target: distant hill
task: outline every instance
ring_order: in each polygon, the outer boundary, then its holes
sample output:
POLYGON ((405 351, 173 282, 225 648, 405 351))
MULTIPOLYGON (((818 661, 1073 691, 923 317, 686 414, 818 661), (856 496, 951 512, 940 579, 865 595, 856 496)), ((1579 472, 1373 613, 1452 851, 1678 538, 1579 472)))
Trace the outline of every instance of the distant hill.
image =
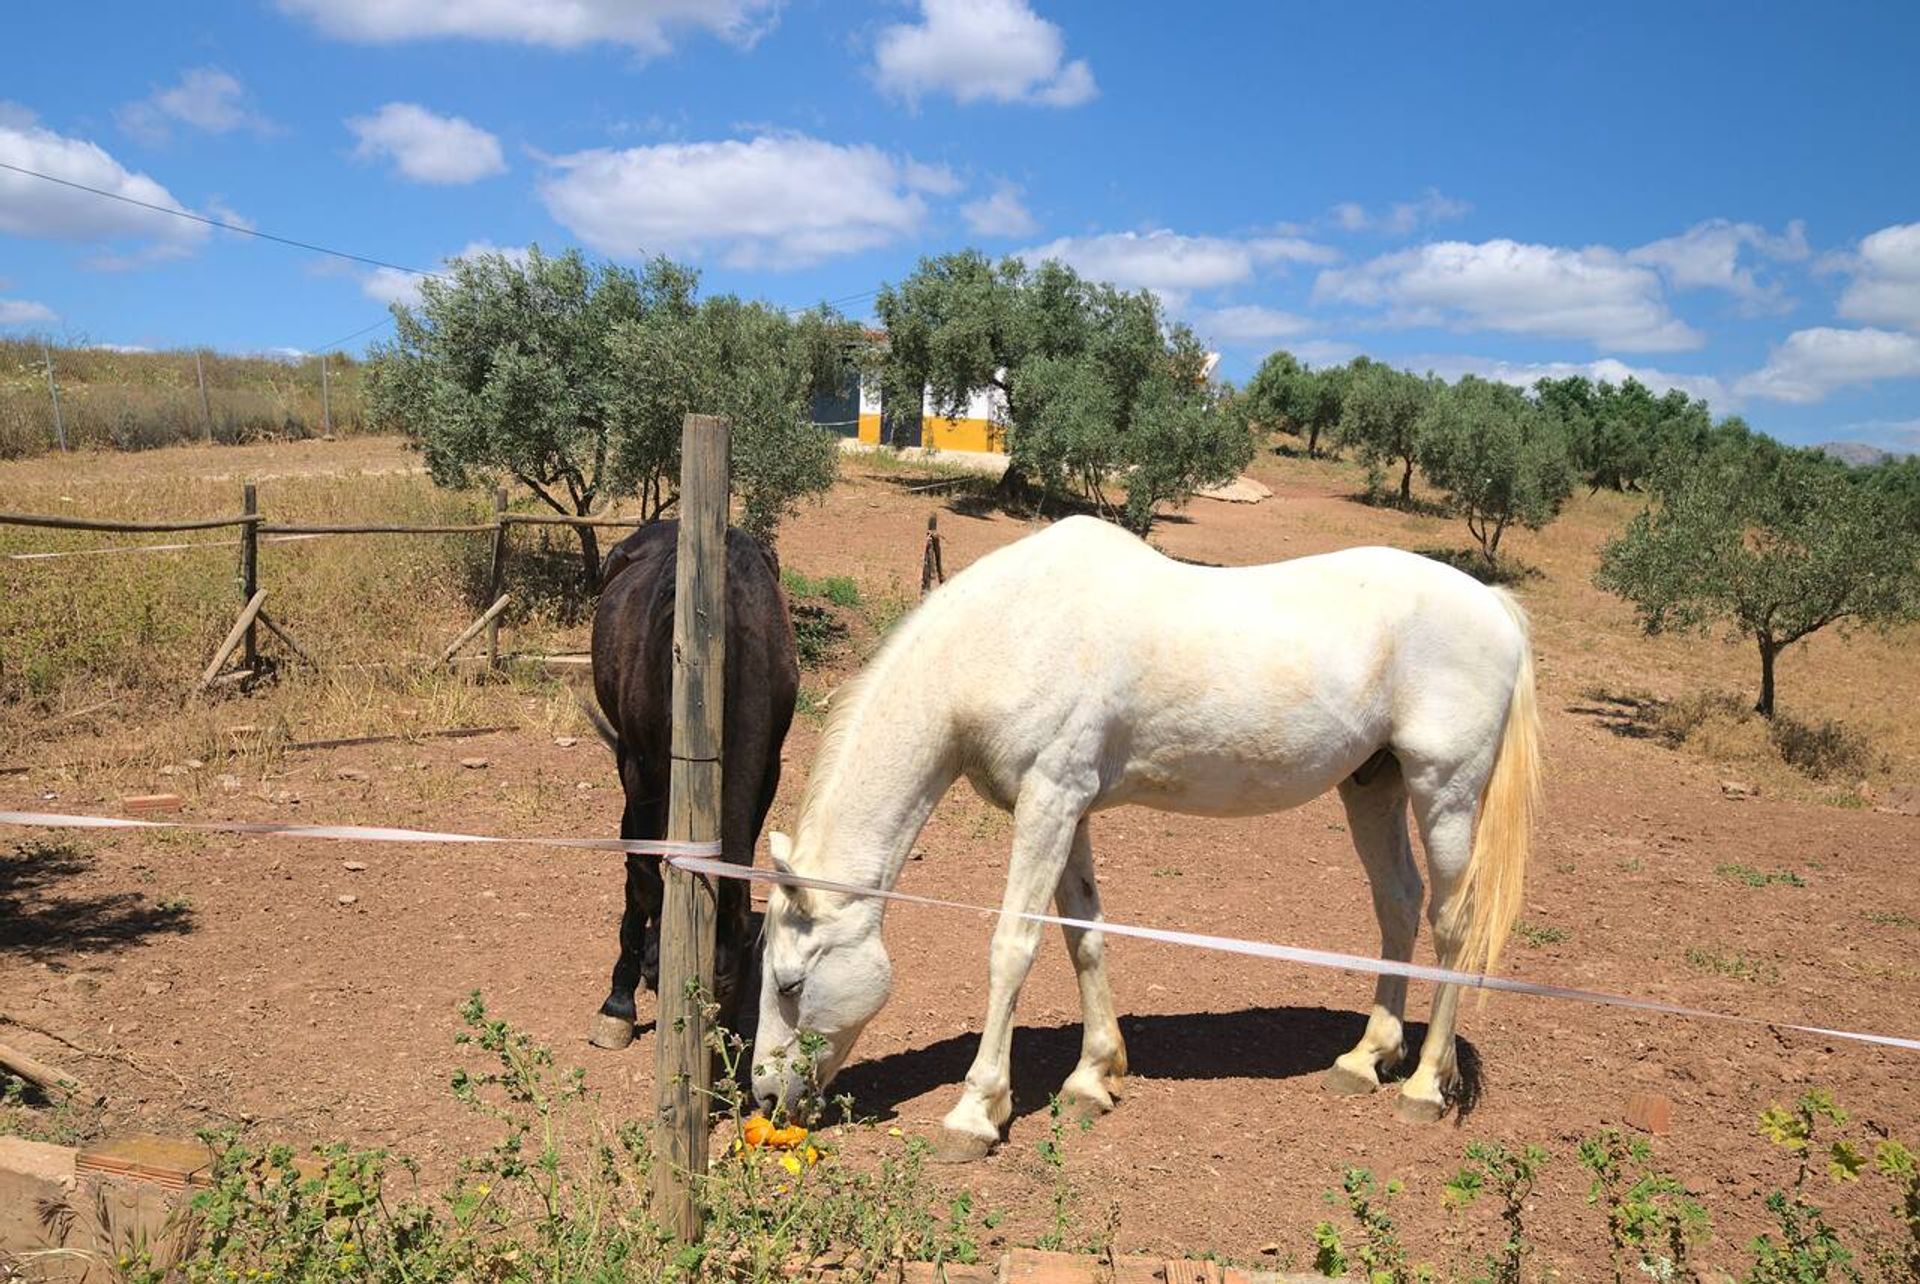
POLYGON ((1891 452, 1865 443, 1852 441, 1822 443, 1814 448, 1851 466, 1873 466, 1904 457, 1907 452, 1891 452))

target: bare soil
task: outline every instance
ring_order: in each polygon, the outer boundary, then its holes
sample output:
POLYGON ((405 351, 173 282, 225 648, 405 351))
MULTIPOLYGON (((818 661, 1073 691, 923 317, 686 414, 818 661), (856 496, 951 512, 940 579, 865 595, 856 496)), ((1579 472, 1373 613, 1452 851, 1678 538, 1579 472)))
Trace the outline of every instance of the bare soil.
MULTIPOLYGON (((231 1121, 273 1139, 382 1145, 442 1166, 490 1136, 449 1094, 454 1005, 470 991, 584 1068, 608 1115, 637 1116, 652 1102, 653 1039, 607 1054, 584 1043, 613 957, 621 875, 614 859, 538 848, 381 847, 159 833, 119 836, 24 835, 0 882, 0 1039, 86 1074, 109 1095, 104 1113, 80 1126, 181 1132, 231 1121)), ((1914 1141, 1920 1125, 1913 1055, 1776 1031, 1517 997, 1465 1004, 1463 1056, 1478 1089, 1470 1108, 1426 1128, 1398 1121, 1390 1097, 1331 1098, 1321 1072, 1359 1036, 1371 984, 1363 978, 1121 940, 1108 946, 1134 1072, 1118 1110, 1065 1143, 1082 1235, 1116 1217, 1120 1250, 1302 1260, 1344 1166, 1406 1180, 1399 1219, 1418 1256, 1438 1256, 1445 1220, 1438 1192, 1470 1141, 1539 1142, 1555 1153, 1534 1199, 1531 1226, 1545 1260, 1575 1279, 1598 1275, 1605 1235, 1572 1152, 1581 1135, 1620 1122, 1629 1095, 1653 1090, 1674 1100, 1674 1133, 1656 1143, 1662 1164, 1695 1186, 1717 1221, 1709 1262, 1734 1266, 1788 1165, 1756 1132, 1757 1112, 1815 1085, 1830 1087, 1858 1117, 1914 1141)), ((1641 640, 1626 607, 1589 587, 1596 547, 1632 507, 1602 496, 1539 536, 1515 535, 1513 553, 1542 572, 1518 586, 1535 617, 1550 777, 1524 921, 1507 968, 1529 978, 1789 1021, 1911 1035, 1920 1032, 1920 819, 1856 806, 1855 781, 1816 785, 1757 762, 1729 767, 1621 733, 1595 694, 1748 688, 1750 657, 1715 640, 1641 640), (1717 869, 1733 863, 1801 879, 1756 887, 1717 869), (1730 771, 1759 796, 1725 796, 1730 771)), ((0 781, 0 807, 115 813, 122 794, 167 788, 189 795, 187 818, 361 822, 510 834, 614 834, 620 799, 609 756, 542 695, 503 692, 495 705, 525 704, 520 732, 230 761, 161 776, 165 760, 79 774, 65 768, 56 731, 0 781)), ((1334 798, 1276 817, 1222 822, 1122 808, 1093 822, 1107 914, 1130 921, 1371 954, 1378 946, 1368 895, 1334 798)), ((971 1058, 985 995, 987 921, 902 906, 888 915, 897 989, 839 1082, 865 1114, 931 1136, 971 1058)), ((950 571, 1027 532, 1029 523, 940 492, 908 492, 912 474, 849 464, 849 478, 782 535, 782 562, 811 576, 852 575, 871 598, 915 592, 927 515, 938 510, 950 571)), ((1461 547, 1455 524, 1355 504, 1349 471, 1277 459, 1256 471, 1277 495, 1256 507, 1198 501, 1154 534, 1167 552, 1224 565, 1276 560, 1359 543, 1461 547)), ((1078 1054, 1077 999, 1064 951, 1046 948, 1024 995, 1014 1047, 1017 1115, 999 1153, 937 1179, 1006 1214, 1001 1234, 1028 1241, 1048 1225, 1052 1178, 1035 1149, 1048 1132, 1047 1103, 1078 1054)), ((1882 778, 1913 778, 1911 635, 1817 642, 1781 666, 1788 705, 1862 726, 1887 755, 1882 778)), ((997 904, 1011 831, 1004 817, 961 789, 932 818, 902 889, 997 904)), ((817 719, 797 719, 774 825, 789 826, 818 737, 817 719)), ((858 667, 852 645, 805 684, 818 697, 858 667)), ((180 451, 180 467, 206 469, 209 455, 180 451)), ((318 446, 289 447, 311 469, 318 446)), ((859 1147, 900 1144, 875 1131, 859 1147)))

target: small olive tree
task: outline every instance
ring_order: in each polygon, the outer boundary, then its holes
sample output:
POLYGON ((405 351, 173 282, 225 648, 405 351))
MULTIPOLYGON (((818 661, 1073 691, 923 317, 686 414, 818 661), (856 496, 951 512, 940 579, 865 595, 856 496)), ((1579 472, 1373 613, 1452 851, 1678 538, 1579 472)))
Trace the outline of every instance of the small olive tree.
POLYGON ((1244 421, 1205 377, 1205 352, 1185 325, 1168 320, 1155 296, 1086 281, 1065 264, 1049 261, 1031 269, 1016 258, 994 264, 975 251, 924 260, 912 276, 881 291, 874 307, 889 335, 880 371, 888 397, 897 404, 917 405, 925 389, 939 413, 955 414, 975 392, 992 390, 1003 402, 1009 459, 1005 488, 1082 493, 1106 515, 1144 535, 1162 506, 1184 502, 1197 487, 1229 480, 1251 459, 1253 446, 1244 421), (1126 491, 1120 502, 1107 493, 1115 484, 1126 491))
POLYGON ((1786 647, 1830 625, 1864 624, 1883 628, 1920 615, 1920 554, 1906 524, 1908 517, 1881 487, 1863 484, 1834 463, 1807 452, 1788 450, 1759 437, 1725 441, 1692 460, 1674 461, 1654 476, 1655 503, 1604 548, 1595 583, 1632 601, 1647 633, 1701 629, 1721 620, 1755 643, 1761 663, 1756 711, 1770 718, 1775 711, 1775 660, 1786 647))
POLYGON ((1427 409, 1440 385, 1439 380, 1422 377, 1359 357, 1347 369, 1338 433, 1341 444, 1354 448, 1361 462, 1367 466, 1369 494, 1379 494, 1387 465, 1399 466, 1398 501, 1403 506, 1411 503, 1411 481, 1419 453, 1420 436, 1427 419, 1427 409))
POLYGON ((1331 435, 1340 423, 1349 370, 1339 367, 1315 370, 1304 367, 1289 353, 1283 350, 1269 354, 1244 391, 1247 413, 1254 423, 1269 430, 1277 428, 1304 438, 1309 459, 1319 457, 1321 437, 1331 435))
POLYGON ((1488 568, 1495 567, 1502 535, 1514 524, 1538 531, 1557 516, 1571 492, 1575 476, 1565 428, 1556 416, 1516 388, 1469 375, 1435 393, 1417 437, 1417 453, 1423 475, 1447 496, 1479 544, 1488 568))

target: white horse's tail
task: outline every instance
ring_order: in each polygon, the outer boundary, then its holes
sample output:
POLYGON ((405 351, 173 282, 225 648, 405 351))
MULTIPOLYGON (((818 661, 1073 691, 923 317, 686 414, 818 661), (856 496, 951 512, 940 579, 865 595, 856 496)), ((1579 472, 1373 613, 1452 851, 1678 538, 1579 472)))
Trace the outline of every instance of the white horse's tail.
POLYGON ((1530 629, 1524 610, 1508 592, 1495 590, 1497 598, 1522 632, 1522 652, 1495 763, 1480 802, 1461 903, 1465 918, 1459 967, 1490 973, 1495 968, 1520 909, 1533 825, 1541 800, 1541 768, 1538 718, 1530 629))

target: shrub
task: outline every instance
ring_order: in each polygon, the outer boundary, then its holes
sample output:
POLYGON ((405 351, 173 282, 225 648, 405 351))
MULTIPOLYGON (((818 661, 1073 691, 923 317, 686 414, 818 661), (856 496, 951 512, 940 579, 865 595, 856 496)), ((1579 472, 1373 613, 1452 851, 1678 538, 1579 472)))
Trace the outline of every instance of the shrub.
POLYGON ((1825 719, 1814 722, 1803 722, 1789 715, 1776 713, 1769 728, 1770 741, 1786 763, 1814 779, 1827 780, 1836 777, 1856 779, 1873 768, 1872 744, 1865 735, 1835 720, 1825 719))

